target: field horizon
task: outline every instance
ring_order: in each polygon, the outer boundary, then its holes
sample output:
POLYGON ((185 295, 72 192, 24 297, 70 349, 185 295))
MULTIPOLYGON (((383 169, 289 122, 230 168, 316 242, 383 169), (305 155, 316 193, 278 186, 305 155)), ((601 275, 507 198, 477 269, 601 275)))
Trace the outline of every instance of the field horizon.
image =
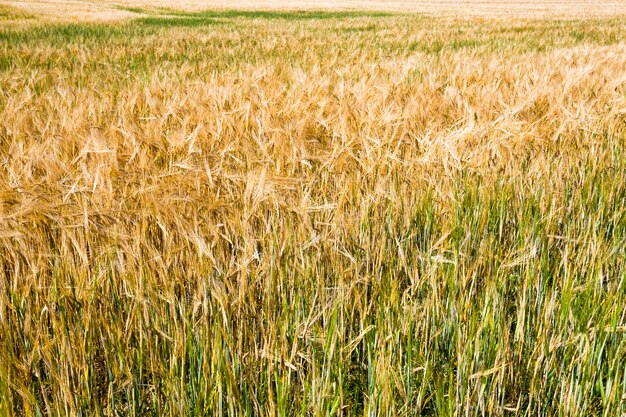
POLYGON ((65 21, 106 21, 125 20, 135 18, 145 10, 164 10, 194 12, 206 10, 224 11, 228 10, 251 11, 288 11, 292 12, 305 11, 351 11, 423 14, 430 17, 540 18, 544 19, 606 17, 626 16, 626 0, 603 1, 599 2, 588 0, 536 0, 518 1, 508 0, 502 1, 488 0, 484 1, 470 0, 453 1, 435 0, 384 1, 380 0, 346 0, 300 1, 296 3, 286 0, 271 0, 233 1, 226 3, 214 0, 122 0, 115 2, 100 0, 83 1, 79 0, 0 0, 0 6, 5 5, 42 18, 65 21))
POLYGON ((621 2, 606 2, 604 9, 589 2, 470 3, 422 2, 375 11, 381 2, 326 2, 327 8, 285 10, 280 1, 254 3, 255 8, 219 8, 194 0, 173 9, 173 1, 52 1, 0 2, 0 417, 17 416, 622 416, 626 413, 626 18, 621 2), (460 7, 473 8, 470 16, 459 17, 460 7))

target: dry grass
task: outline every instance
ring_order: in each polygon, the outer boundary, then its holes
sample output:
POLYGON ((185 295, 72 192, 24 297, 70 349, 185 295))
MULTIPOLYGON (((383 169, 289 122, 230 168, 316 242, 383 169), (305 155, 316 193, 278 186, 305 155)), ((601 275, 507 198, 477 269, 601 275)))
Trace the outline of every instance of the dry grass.
POLYGON ((618 416, 626 411, 626 160, 626 53, 624 19, 584 20, 477 20, 363 13, 211 12, 188 13, 135 10, 144 17, 128 23, 103 24, 13 23, 0 31, 0 415, 475 415, 618 416))

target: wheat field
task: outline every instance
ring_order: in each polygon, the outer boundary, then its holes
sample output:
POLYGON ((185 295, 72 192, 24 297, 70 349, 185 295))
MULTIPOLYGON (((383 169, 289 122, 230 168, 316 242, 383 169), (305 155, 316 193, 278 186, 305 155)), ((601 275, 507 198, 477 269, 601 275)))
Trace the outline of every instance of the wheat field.
POLYGON ((0 10, 0 416, 623 416, 626 404, 626 16, 473 16, 373 10, 196 9, 121 3, 114 19, 64 18, 4 1, 0 10))

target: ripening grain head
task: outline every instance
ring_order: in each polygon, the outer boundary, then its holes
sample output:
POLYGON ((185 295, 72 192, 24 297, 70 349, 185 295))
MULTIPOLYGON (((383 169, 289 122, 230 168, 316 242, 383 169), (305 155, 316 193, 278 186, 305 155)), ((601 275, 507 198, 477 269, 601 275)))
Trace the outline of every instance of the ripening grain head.
POLYGON ((622 17, 591 20, 469 19, 361 12, 187 12, 151 9, 136 20, 104 24, 29 22, 21 18, 0 30, 0 403, 8 415, 64 414, 397 415, 615 415, 623 410, 625 231, 626 49, 622 17))

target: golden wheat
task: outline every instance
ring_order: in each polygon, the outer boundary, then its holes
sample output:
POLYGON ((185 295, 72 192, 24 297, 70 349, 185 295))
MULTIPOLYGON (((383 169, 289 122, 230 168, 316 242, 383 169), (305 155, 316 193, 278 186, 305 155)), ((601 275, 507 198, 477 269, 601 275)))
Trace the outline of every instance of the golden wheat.
POLYGON ((10 22, 0 33, 0 415, 618 415, 626 410, 625 328, 626 228, 626 68, 625 21, 621 18, 594 20, 463 19, 353 12, 181 12, 146 9, 138 20, 106 24, 45 23, 7 8, 10 22))

